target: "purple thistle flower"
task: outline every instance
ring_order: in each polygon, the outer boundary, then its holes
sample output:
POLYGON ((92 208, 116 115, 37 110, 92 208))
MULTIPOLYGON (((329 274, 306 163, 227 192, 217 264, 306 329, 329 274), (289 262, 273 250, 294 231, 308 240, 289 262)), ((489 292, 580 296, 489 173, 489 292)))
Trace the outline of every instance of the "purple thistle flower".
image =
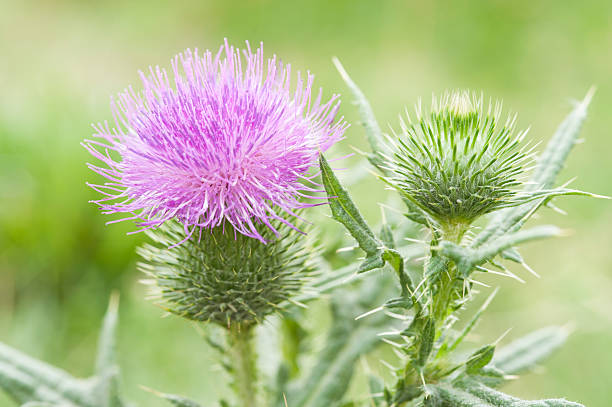
POLYGON ((139 72, 145 89, 138 94, 130 87, 110 101, 116 125, 111 129, 107 123, 94 125, 94 139, 85 141, 82 145, 95 157, 105 163, 106 167, 87 164, 91 169, 109 180, 102 185, 88 185, 105 196, 95 201, 105 213, 125 213, 131 216, 108 223, 129 219, 136 220, 142 230, 158 226, 174 217, 183 224, 188 237, 197 229, 211 228, 229 223, 237 232, 264 241, 256 226, 263 224, 275 231, 270 222, 274 219, 284 221, 283 213, 295 216, 295 209, 317 205, 301 199, 321 190, 308 172, 320 153, 341 139, 347 126, 342 119, 334 122, 339 106, 338 94, 326 102, 321 101, 321 90, 316 98, 311 97, 313 75, 308 74, 305 80, 298 71, 295 89, 291 90, 291 67, 282 63, 274 56, 266 61, 263 55, 263 44, 253 53, 247 41, 246 51, 234 48, 226 41, 217 54, 186 51, 172 59, 173 86, 165 70, 151 67, 148 74, 139 72))

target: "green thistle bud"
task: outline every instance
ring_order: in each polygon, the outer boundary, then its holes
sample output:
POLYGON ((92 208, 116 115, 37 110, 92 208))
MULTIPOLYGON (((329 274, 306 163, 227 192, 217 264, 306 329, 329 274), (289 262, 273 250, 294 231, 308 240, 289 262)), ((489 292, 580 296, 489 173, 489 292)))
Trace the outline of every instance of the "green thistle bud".
POLYGON ((151 277, 152 294, 166 310, 191 320, 216 323, 226 327, 237 326, 247 327, 262 321, 265 316, 275 311, 299 289, 312 270, 311 263, 314 250, 308 245, 309 241, 301 233, 279 221, 272 224, 279 233, 276 237, 270 228, 260 226, 259 231, 267 243, 237 233, 227 224, 208 231, 204 230, 200 236, 196 233, 180 245, 167 249, 173 244, 184 239, 185 233, 182 225, 176 222, 168 222, 157 230, 148 232, 156 244, 146 244, 137 250, 145 261, 139 264, 139 268, 151 277))
POLYGON ((416 121, 400 119, 402 132, 392 142, 393 155, 387 158, 387 166, 393 175, 386 178, 387 182, 396 188, 437 222, 443 225, 463 224, 468 225, 481 216, 506 206, 512 206, 518 202, 516 186, 520 185, 526 163, 532 158, 522 141, 527 131, 515 133, 516 114, 501 122, 501 102, 491 103, 484 109, 482 96, 478 97, 466 91, 446 92, 438 101, 434 98, 431 111, 428 115, 422 112, 419 104, 416 109, 416 121))

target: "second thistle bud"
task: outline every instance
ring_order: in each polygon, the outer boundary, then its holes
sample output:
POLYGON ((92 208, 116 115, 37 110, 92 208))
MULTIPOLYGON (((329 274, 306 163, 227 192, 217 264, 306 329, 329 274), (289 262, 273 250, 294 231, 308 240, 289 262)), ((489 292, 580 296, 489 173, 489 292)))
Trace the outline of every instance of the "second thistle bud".
POLYGON ((168 222, 157 230, 149 233, 157 245, 146 244, 138 250, 145 261, 140 264, 141 270, 152 277, 153 294, 168 311, 191 320, 216 323, 229 328, 235 326, 250 326, 261 322, 265 316, 275 311, 301 287, 303 280, 311 274, 312 249, 308 245, 309 240, 300 233, 280 222, 275 222, 273 226, 279 233, 277 237, 268 227, 260 227, 260 232, 267 239, 267 243, 237 233, 228 225, 203 231, 201 235, 195 233, 183 243, 171 249, 167 247, 181 240, 185 234, 183 226, 175 222, 168 222))
POLYGON ((501 120, 501 102, 490 103, 485 108, 482 96, 478 97, 466 91, 447 92, 439 99, 434 99, 430 113, 423 113, 419 105, 416 110, 416 119, 401 119, 401 133, 393 143, 393 154, 386 160, 392 175, 386 180, 438 223, 443 225, 464 224, 468 225, 481 216, 503 207, 513 205, 517 194, 516 187, 520 184, 525 165, 530 156, 522 142, 526 131, 515 134, 516 115, 501 120))

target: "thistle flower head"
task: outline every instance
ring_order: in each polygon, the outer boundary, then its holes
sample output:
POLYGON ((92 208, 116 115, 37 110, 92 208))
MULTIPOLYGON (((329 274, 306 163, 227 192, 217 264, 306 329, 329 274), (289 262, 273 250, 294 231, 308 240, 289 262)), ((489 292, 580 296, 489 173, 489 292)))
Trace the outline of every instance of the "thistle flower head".
POLYGON ((334 121, 340 103, 336 95, 324 103, 320 90, 317 97, 312 96, 313 76, 309 74, 304 78, 298 72, 295 87, 291 86, 291 68, 274 57, 265 60, 262 46, 253 52, 247 43, 246 50, 235 49, 226 42, 215 55, 209 51, 200 54, 189 50, 173 58, 171 74, 157 67, 140 74, 144 89, 139 94, 130 87, 110 102, 116 123, 112 129, 107 123, 94 125, 94 138, 83 143, 90 153, 107 166, 89 166, 109 181, 101 185, 90 185, 105 196, 96 202, 105 213, 122 213, 145 229, 158 226, 175 217, 187 230, 210 229, 226 224, 241 234, 263 240, 260 223, 274 230, 272 220, 285 218, 284 214, 293 214, 295 209, 315 205, 301 200, 317 190, 316 185, 310 184, 308 171, 320 153, 342 138, 346 125, 342 120, 334 121))
POLYGON ((482 98, 465 91, 446 92, 439 100, 434 97, 430 114, 424 113, 417 105, 415 122, 407 114, 407 120, 401 119, 401 133, 392 143, 393 154, 387 158, 387 166, 393 175, 386 180, 440 224, 469 224, 482 215, 517 202, 517 186, 521 184, 521 177, 531 156, 522 141, 527 131, 515 133, 516 114, 502 121, 500 102, 490 103, 485 107, 482 98))
POLYGON ((192 235, 184 243, 169 250, 167 246, 173 242, 184 239, 184 228, 175 221, 168 222, 156 230, 147 231, 156 244, 146 244, 137 250, 145 261, 139 264, 140 269, 152 277, 152 293, 164 308, 173 313, 195 321, 212 322, 228 327, 234 324, 246 326, 261 322, 265 316, 277 310, 301 287, 303 282, 313 271, 312 262, 316 252, 310 244, 311 240, 282 222, 274 220, 273 225, 280 235, 276 237, 270 228, 260 225, 258 231, 268 244, 235 232, 228 224, 201 232, 201 236, 192 235))

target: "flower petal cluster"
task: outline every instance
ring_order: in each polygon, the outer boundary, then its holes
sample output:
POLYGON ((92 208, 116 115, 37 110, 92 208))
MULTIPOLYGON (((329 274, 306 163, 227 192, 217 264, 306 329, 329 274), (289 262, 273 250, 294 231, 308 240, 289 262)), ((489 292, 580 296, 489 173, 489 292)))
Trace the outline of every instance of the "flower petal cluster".
POLYGON ((526 198, 518 195, 518 187, 532 158, 530 147, 523 142, 526 131, 515 133, 516 114, 501 120, 501 102, 491 103, 485 109, 482 96, 478 97, 466 91, 446 92, 439 100, 434 98, 431 111, 425 115, 417 105, 416 120, 401 120, 401 134, 391 140, 393 153, 388 156, 386 166, 393 175, 386 178, 388 182, 437 222, 443 224, 469 224, 479 217, 503 207, 516 205, 526 198))
POLYGON ((281 220, 294 214, 296 209, 315 205, 314 201, 304 200, 320 190, 311 180, 309 169, 315 163, 319 154, 341 139, 347 126, 343 120, 335 121, 340 102, 336 94, 324 103, 320 90, 316 96, 312 96, 313 76, 308 73, 305 78, 298 72, 295 86, 291 85, 291 67, 278 60, 276 56, 265 60, 262 45, 253 52, 248 44, 244 51, 233 47, 226 42, 215 55, 209 51, 200 54, 189 50, 173 58, 171 74, 157 67, 140 74, 144 89, 137 93, 130 87, 110 102, 116 123, 112 129, 107 122, 95 125, 95 137, 82 143, 92 155, 103 162, 105 166, 89 165, 91 169, 105 177, 107 183, 90 186, 104 195, 96 202, 105 213, 121 213, 129 215, 119 220, 133 219, 144 229, 156 227, 171 219, 176 219, 183 224, 188 237, 197 229, 211 229, 226 223, 243 235, 264 240, 258 225, 263 224, 275 231, 272 220, 281 220))

